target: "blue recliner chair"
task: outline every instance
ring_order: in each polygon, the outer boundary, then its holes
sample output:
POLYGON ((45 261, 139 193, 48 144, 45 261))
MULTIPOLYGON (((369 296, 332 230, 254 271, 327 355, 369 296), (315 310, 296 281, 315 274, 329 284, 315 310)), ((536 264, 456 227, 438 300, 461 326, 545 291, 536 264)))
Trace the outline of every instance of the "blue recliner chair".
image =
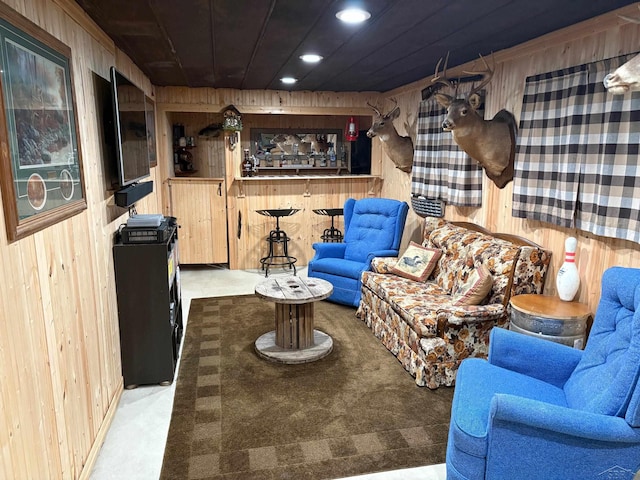
POLYGON ((492 330, 488 360, 470 359, 463 361, 456 379, 446 459, 447 479, 561 479, 600 480, 640 478, 640 446, 640 269, 612 267, 603 274, 601 297, 586 348, 582 351, 559 344, 497 328, 492 330))
POLYGON ((316 253, 313 259, 308 263, 307 276, 320 278, 330 282, 335 288, 328 300, 347 305, 358 306, 361 298, 361 273, 370 269, 371 260, 377 256, 397 256, 409 207, 406 202, 391 199, 375 198, 367 198, 362 200, 348 199, 344 205, 344 241, 340 243, 314 243, 313 247, 316 253))

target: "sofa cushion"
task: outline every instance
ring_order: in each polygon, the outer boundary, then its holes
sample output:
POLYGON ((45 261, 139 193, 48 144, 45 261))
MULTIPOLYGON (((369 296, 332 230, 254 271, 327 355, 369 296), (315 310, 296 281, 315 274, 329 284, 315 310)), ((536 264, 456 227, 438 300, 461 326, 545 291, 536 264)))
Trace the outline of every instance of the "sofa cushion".
POLYGON ((493 278, 488 268, 485 265, 481 264, 470 270, 467 275, 460 275, 457 279, 456 285, 454 286, 452 303, 457 306, 466 305, 479 305, 484 301, 491 290, 493 283, 493 278))
POLYGON ((437 318, 439 305, 449 306, 452 300, 435 282, 418 282, 391 274, 381 274, 365 270, 362 275, 362 284, 365 285, 384 301, 390 304, 393 308, 414 331, 421 336, 432 337, 437 335, 437 318))
POLYGON ((510 283, 515 264, 519 257, 520 247, 510 242, 448 223, 430 231, 429 237, 424 240, 426 246, 442 249, 443 253, 433 273, 434 279, 444 290, 451 294, 456 283, 457 277, 468 268, 468 258, 472 258, 474 264, 482 263, 488 267, 493 279, 493 284, 487 303, 504 303, 508 294, 507 289, 510 283))
POLYGON ((545 278, 551 258, 551 252, 538 247, 523 245, 520 249, 520 253, 517 263, 517 267, 514 272, 511 296, 526 294, 541 294, 544 288, 545 278))
POLYGON ((445 291, 450 295, 453 290, 453 286, 455 285, 457 273, 464 268, 467 257, 469 243, 476 239, 479 233, 470 231, 448 223, 443 226, 434 230, 425 242, 425 246, 442 250, 442 254, 433 273, 434 281, 445 291))
POLYGON ((395 266, 391 268, 391 273, 398 275, 411 280, 422 282, 426 280, 433 270, 442 252, 438 249, 428 248, 411 241, 408 247, 398 260, 395 266))

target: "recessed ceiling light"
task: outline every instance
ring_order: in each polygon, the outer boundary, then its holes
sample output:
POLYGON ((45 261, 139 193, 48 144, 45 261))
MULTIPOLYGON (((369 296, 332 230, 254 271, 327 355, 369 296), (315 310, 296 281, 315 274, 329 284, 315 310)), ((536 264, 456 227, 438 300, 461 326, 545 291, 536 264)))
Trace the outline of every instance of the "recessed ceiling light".
POLYGON ((342 10, 336 13, 336 17, 340 20, 346 23, 354 24, 363 22, 369 19, 372 15, 367 11, 356 8, 347 8, 349 9, 342 10))
POLYGON ((315 54, 305 54, 301 56, 300 55, 300 59, 307 63, 315 63, 320 62, 323 58, 322 56, 315 54))
POLYGON ((292 77, 284 77, 280 79, 282 83, 289 84, 293 84, 297 82, 297 79, 296 79, 292 77))

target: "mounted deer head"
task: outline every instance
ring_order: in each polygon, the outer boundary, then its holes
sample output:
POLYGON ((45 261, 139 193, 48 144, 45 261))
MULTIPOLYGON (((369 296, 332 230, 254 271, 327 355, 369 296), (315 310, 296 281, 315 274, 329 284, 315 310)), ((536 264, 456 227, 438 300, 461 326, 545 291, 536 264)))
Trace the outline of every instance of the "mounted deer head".
POLYGON ((399 135, 393 124, 393 120, 399 116, 400 110, 395 99, 391 99, 395 105, 393 109, 386 114, 382 114, 379 110, 368 102, 367 105, 373 109, 376 114, 372 125, 367 132, 367 136, 371 138, 378 136, 381 140, 383 149, 386 154, 401 171, 409 173, 412 169, 414 148, 411 137, 404 137, 399 135))
MULTIPOLYGON (((624 94, 628 92, 640 91, 640 55, 637 55, 614 71, 606 76, 603 81, 605 87, 609 93, 616 94, 624 94)), ((640 24, 640 18, 634 18, 620 15, 620 17, 630 22, 640 24)))
MULTIPOLYGON (((475 75, 480 74, 484 76, 483 80, 469 92, 465 98, 456 98, 443 93, 434 93, 435 97, 439 104, 447 109, 447 115, 442 125, 445 131, 451 131, 455 142, 472 158, 478 162, 484 169, 487 175, 499 188, 503 188, 507 183, 513 179, 513 168, 515 153, 515 134, 517 129, 515 120, 512 114, 504 109, 497 113, 492 120, 485 120, 476 112, 482 102, 478 92, 489 83, 493 75, 493 69, 489 67, 484 58, 480 56, 487 70, 480 72, 463 72, 475 75)), ((442 74, 437 73, 443 60, 438 61, 432 83, 439 83, 449 87, 453 87, 452 83, 446 76, 446 71, 448 59, 448 54, 442 74)))

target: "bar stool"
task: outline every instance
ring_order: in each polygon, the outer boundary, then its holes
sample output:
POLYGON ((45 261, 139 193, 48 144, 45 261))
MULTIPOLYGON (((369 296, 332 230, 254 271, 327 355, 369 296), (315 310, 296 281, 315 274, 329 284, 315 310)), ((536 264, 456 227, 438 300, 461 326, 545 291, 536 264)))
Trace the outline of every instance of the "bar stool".
POLYGON ((262 210, 256 210, 257 214, 276 218, 276 229, 270 231, 269 235, 266 239, 269 248, 267 256, 260 259, 261 267, 265 272, 265 277, 268 277, 270 266, 283 266, 288 265, 291 270, 292 267, 296 276, 296 269, 295 264, 298 259, 288 254, 288 241, 290 240, 286 233, 279 226, 279 221, 280 217, 293 215, 299 211, 299 209, 264 209, 262 210), (281 254, 276 254, 276 245, 281 245, 281 254))
POLYGON ((334 217, 337 216, 343 215, 343 208, 333 208, 329 209, 314 209, 313 212, 319 215, 325 215, 331 217, 331 228, 325 229, 321 238, 325 243, 335 242, 338 243, 343 241, 343 235, 341 231, 334 226, 334 217))

